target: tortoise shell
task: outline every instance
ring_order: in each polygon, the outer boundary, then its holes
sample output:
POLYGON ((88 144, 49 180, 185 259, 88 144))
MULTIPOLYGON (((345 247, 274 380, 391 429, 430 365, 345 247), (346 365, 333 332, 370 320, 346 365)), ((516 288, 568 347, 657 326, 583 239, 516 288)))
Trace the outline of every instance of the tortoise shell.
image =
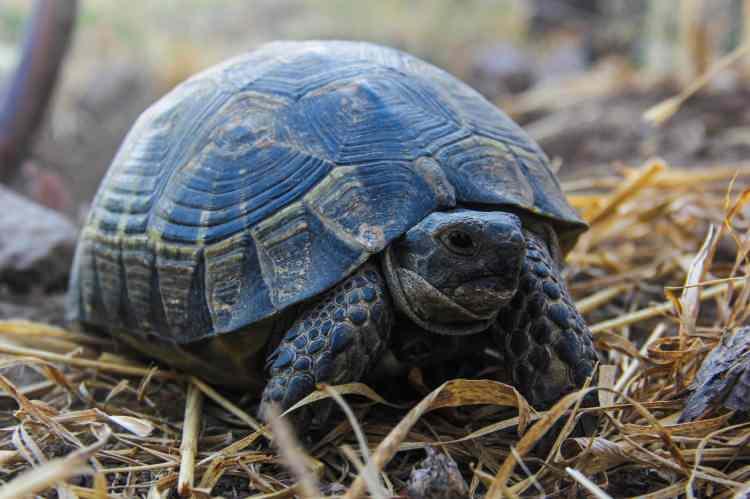
POLYGON ((78 244, 69 294, 70 320, 183 344, 254 325, 333 286, 433 211, 450 209, 459 204, 528 212, 548 219, 568 247, 586 226, 566 201, 542 151, 511 119, 466 85, 445 72, 403 52, 366 43, 342 42, 276 42, 207 70, 181 84, 142 114, 124 141, 98 191, 78 244))

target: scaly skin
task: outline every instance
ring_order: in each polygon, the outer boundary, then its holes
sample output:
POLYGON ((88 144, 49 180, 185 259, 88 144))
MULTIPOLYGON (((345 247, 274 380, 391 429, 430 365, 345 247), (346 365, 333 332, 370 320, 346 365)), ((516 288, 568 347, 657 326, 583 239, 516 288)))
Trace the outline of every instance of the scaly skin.
POLYGON ((565 394, 581 386, 592 373, 597 357, 593 344, 592 335, 570 297, 565 284, 559 273, 559 267, 542 238, 529 231, 525 231, 527 246, 526 257, 522 265, 518 291, 509 305, 501 309, 494 330, 495 336, 511 366, 512 378, 519 391, 537 408, 548 408, 565 394))
POLYGON ((387 343, 393 321, 393 310, 385 283, 378 268, 373 263, 368 263, 305 309, 286 334, 277 348, 269 355, 266 365, 270 376, 262 398, 261 414, 265 414, 267 403, 276 402, 285 410, 313 391, 318 383, 338 384, 357 381, 378 361, 387 343))

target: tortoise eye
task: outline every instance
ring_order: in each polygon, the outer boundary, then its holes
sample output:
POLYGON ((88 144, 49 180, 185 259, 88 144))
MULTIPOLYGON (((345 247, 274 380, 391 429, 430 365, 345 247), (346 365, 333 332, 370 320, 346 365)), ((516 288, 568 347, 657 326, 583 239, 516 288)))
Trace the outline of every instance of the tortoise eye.
POLYGON ((471 256, 475 254, 477 249, 477 245, 471 236, 466 232, 459 230, 452 230, 444 235, 442 238, 443 243, 449 251, 462 256, 471 256))

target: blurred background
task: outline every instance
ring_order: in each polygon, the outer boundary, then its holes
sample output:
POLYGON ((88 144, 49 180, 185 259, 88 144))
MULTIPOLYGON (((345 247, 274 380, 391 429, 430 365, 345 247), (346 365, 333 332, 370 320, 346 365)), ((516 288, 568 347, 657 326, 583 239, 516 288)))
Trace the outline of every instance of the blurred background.
MULTIPOLYGON (((610 174, 617 168, 639 165, 644 159, 659 155, 676 166, 697 167, 743 160, 750 154, 750 92, 747 84, 750 65, 742 59, 718 74, 661 127, 650 126, 642 119, 645 110, 690 85, 698 76, 749 39, 750 0, 383 0, 375 2, 292 0, 257 0, 249 3, 224 0, 177 0, 117 2, 113 0, 80 0, 69 47, 52 98, 25 157, 15 169, 3 164, 6 185, 34 202, 64 215, 75 227, 81 223, 100 180, 132 122, 148 106, 188 76, 225 59, 276 39, 351 39, 371 41, 403 49, 448 70, 469 83, 522 124, 548 154, 563 180, 610 174)), ((7 0, 0 4, 0 91, 8 88, 20 57, 22 40, 35 3, 28 0, 7 0)), ((2 295, 3 249, 0 241, 0 291, 2 295)), ((59 273, 64 276, 70 262, 63 258, 59 273)), ((2 229, 7 242, 16 229, 2 229)), ((16 255, 28 251, 23 245, 12 248, 16 255)))

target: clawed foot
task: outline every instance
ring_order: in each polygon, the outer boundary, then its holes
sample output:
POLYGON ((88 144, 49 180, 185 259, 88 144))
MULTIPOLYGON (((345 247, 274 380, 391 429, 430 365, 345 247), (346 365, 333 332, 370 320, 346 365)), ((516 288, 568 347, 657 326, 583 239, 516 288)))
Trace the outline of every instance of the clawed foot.
MULTIPOLYGON (((384 281, 375 265, 367 264, 308 307, 289 329, 279 345, 268 358, 266 366, 270 377, 263 394, 260 412, 262 417, 266 415, 268 403, 275 402, 284 411, 315 390, 316 383, 338 384, 360 380, 367 369, 375 363, 384 349, 391 328, 393 313, 384 281)), ((316 405, 313 420, 328 416, 316 405)), ((299 415, 301 420, 310 418, 299 415)))
POLYGON ((536 408, 548 408, 566 394, 582 386, 587 378, 592 375, 594 366, 598 359, 591 333, 572 301, 561 277, 544 241, 533 233, 527 233, 528 251, 522 267, 519 289, 511 303, 500 312, 495 329, 496 336, 511 364, 513 381, 524 395, 536 408))

